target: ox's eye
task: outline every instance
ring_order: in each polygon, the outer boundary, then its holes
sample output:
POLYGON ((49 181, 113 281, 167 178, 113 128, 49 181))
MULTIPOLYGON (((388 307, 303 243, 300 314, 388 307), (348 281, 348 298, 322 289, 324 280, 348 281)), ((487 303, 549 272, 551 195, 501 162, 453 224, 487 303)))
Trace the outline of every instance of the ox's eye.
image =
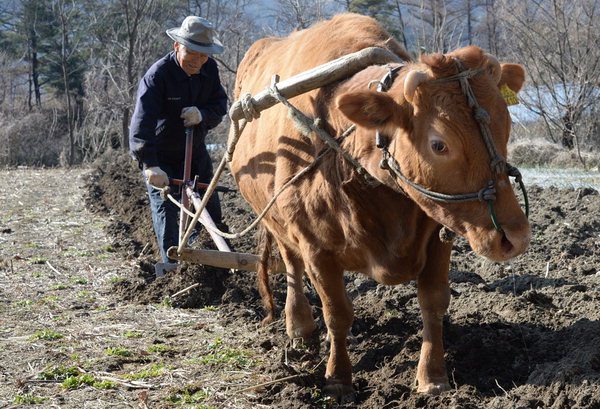
POLYGON ((433 152, 440 155, 448 153, 448 149, 447 145, 443 142, 438 140, 434 140, 429 143, 433 152))

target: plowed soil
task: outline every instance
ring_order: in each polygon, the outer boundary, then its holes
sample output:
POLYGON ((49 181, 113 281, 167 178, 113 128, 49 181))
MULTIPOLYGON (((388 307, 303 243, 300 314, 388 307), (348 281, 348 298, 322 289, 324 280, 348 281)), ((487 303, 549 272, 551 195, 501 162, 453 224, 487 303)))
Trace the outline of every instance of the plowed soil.
MULTIPOLYGON (((319 301, 308 280, 306 286, 319 327, 313 340, 287 340, 283 312, 272 325, 260 329, 263 312, 253 273, 187 264, 157 280, 152 266, 158 259, 141 173, 130 162, 126 155, 111 153, 89 169, 3 169, 0 183, 3 201, 0 232, 0 407, 88 408, 315 408, 342 407, 368 409, 397 408, 600 408, 600 197, 595 189, 565 189, 529 187, 533 240, 528 251, 509 264, 487 262, 473 253, 465 239, 455 240, 450 274, 452 299, 444 324, 447 367, 452 389, 439 396, 418 395, 413 387, 421 339, 421 324, 414 282, 392 287, 382 286, 356 273, 347 273, 347 289, 356 310, 350 354, 354 367, 356 402, 341 405, 320 394, 327 355, 319 301), (201 284, 180 295, 175 293, 196 283, 201 284)), ((222 195, 225 220, 231 231, 243 230, 255 217, 236 192, 222 195)), ((284 308, 285 290, 283 276, 273 276, 272 285, 279 312, 284 308)), ((236 251, 255 252, 256 240, 253 234, 231 242, 236 251)), ((212 248, 209 238, 204 234, 195 246, 212 248)), ((234 187, 229 174, 224 176, 221 183, 234 187)))

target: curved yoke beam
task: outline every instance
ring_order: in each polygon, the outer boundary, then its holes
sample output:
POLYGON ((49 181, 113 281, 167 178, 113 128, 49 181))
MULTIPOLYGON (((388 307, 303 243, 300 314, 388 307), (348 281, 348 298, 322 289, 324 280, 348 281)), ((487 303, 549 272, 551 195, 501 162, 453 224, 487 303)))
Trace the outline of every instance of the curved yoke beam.
MULTIPOLYGON (((321 87, 350 76, 371 65, 375 65, 402 61, 399 57, 388 50, 377 47, 368 47, 357 52, 345 55, 337 59, 321 65, 277 83, 278 92, 284 97, 288 99, 321 87)), ((267 89, 253 96, 252 104, 255 110, 259 112, 276 105, 279 101, 267 89)), ((231 107, 229 115, 233 122, 245 118, 242 103, 239 99, 231 107)))

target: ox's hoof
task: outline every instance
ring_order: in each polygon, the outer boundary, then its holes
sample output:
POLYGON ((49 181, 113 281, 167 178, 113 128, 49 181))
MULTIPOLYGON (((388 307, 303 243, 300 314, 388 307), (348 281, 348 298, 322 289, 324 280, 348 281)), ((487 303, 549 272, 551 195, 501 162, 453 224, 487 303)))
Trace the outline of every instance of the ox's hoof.
POLYGON ((340 383, 328 383, 323 390, 324 395, 334 399, 341 404, 353 403, 355 400, 355 391, 352 385, 348 385, 340 383))
POLYGON ((286 330, 287 334, 290 339, 294 339, 298 338, 309 339, 313 334, 316 327, 313 319, 310 317, 307 319, 299 319, 291 320, 287 319, 290 315, 286 315, 286 330))
POLYGON ((434 382, 425 383, 418 386, 417 392, 426 394, 431 395, 438 395, 445 391, 450 390, 450 386, 446 379, 446 381, 434 382))
POLYGON ((287 332, 290 339, 307 339, 311 337, 314 330, 314 328, 310 327, 297 327, 287 332))

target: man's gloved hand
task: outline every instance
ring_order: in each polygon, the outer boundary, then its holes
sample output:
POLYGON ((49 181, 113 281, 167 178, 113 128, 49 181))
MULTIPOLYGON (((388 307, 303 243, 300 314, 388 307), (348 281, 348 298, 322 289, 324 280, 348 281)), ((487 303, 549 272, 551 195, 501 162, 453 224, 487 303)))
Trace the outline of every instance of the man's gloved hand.
POLYGON ((153 186, 159 189, 166 187, 169 183, 169 179, 167 174, 159 167, 156 166, 154 167, 145 168, 144 173, 148 183, 153 186))
POLYGON ((189 107, 184 107, 180 117, 184 119, 184 126, 187 127, 198 125, 202 120, 202 115, 199 109, 194 106, 189 107))

